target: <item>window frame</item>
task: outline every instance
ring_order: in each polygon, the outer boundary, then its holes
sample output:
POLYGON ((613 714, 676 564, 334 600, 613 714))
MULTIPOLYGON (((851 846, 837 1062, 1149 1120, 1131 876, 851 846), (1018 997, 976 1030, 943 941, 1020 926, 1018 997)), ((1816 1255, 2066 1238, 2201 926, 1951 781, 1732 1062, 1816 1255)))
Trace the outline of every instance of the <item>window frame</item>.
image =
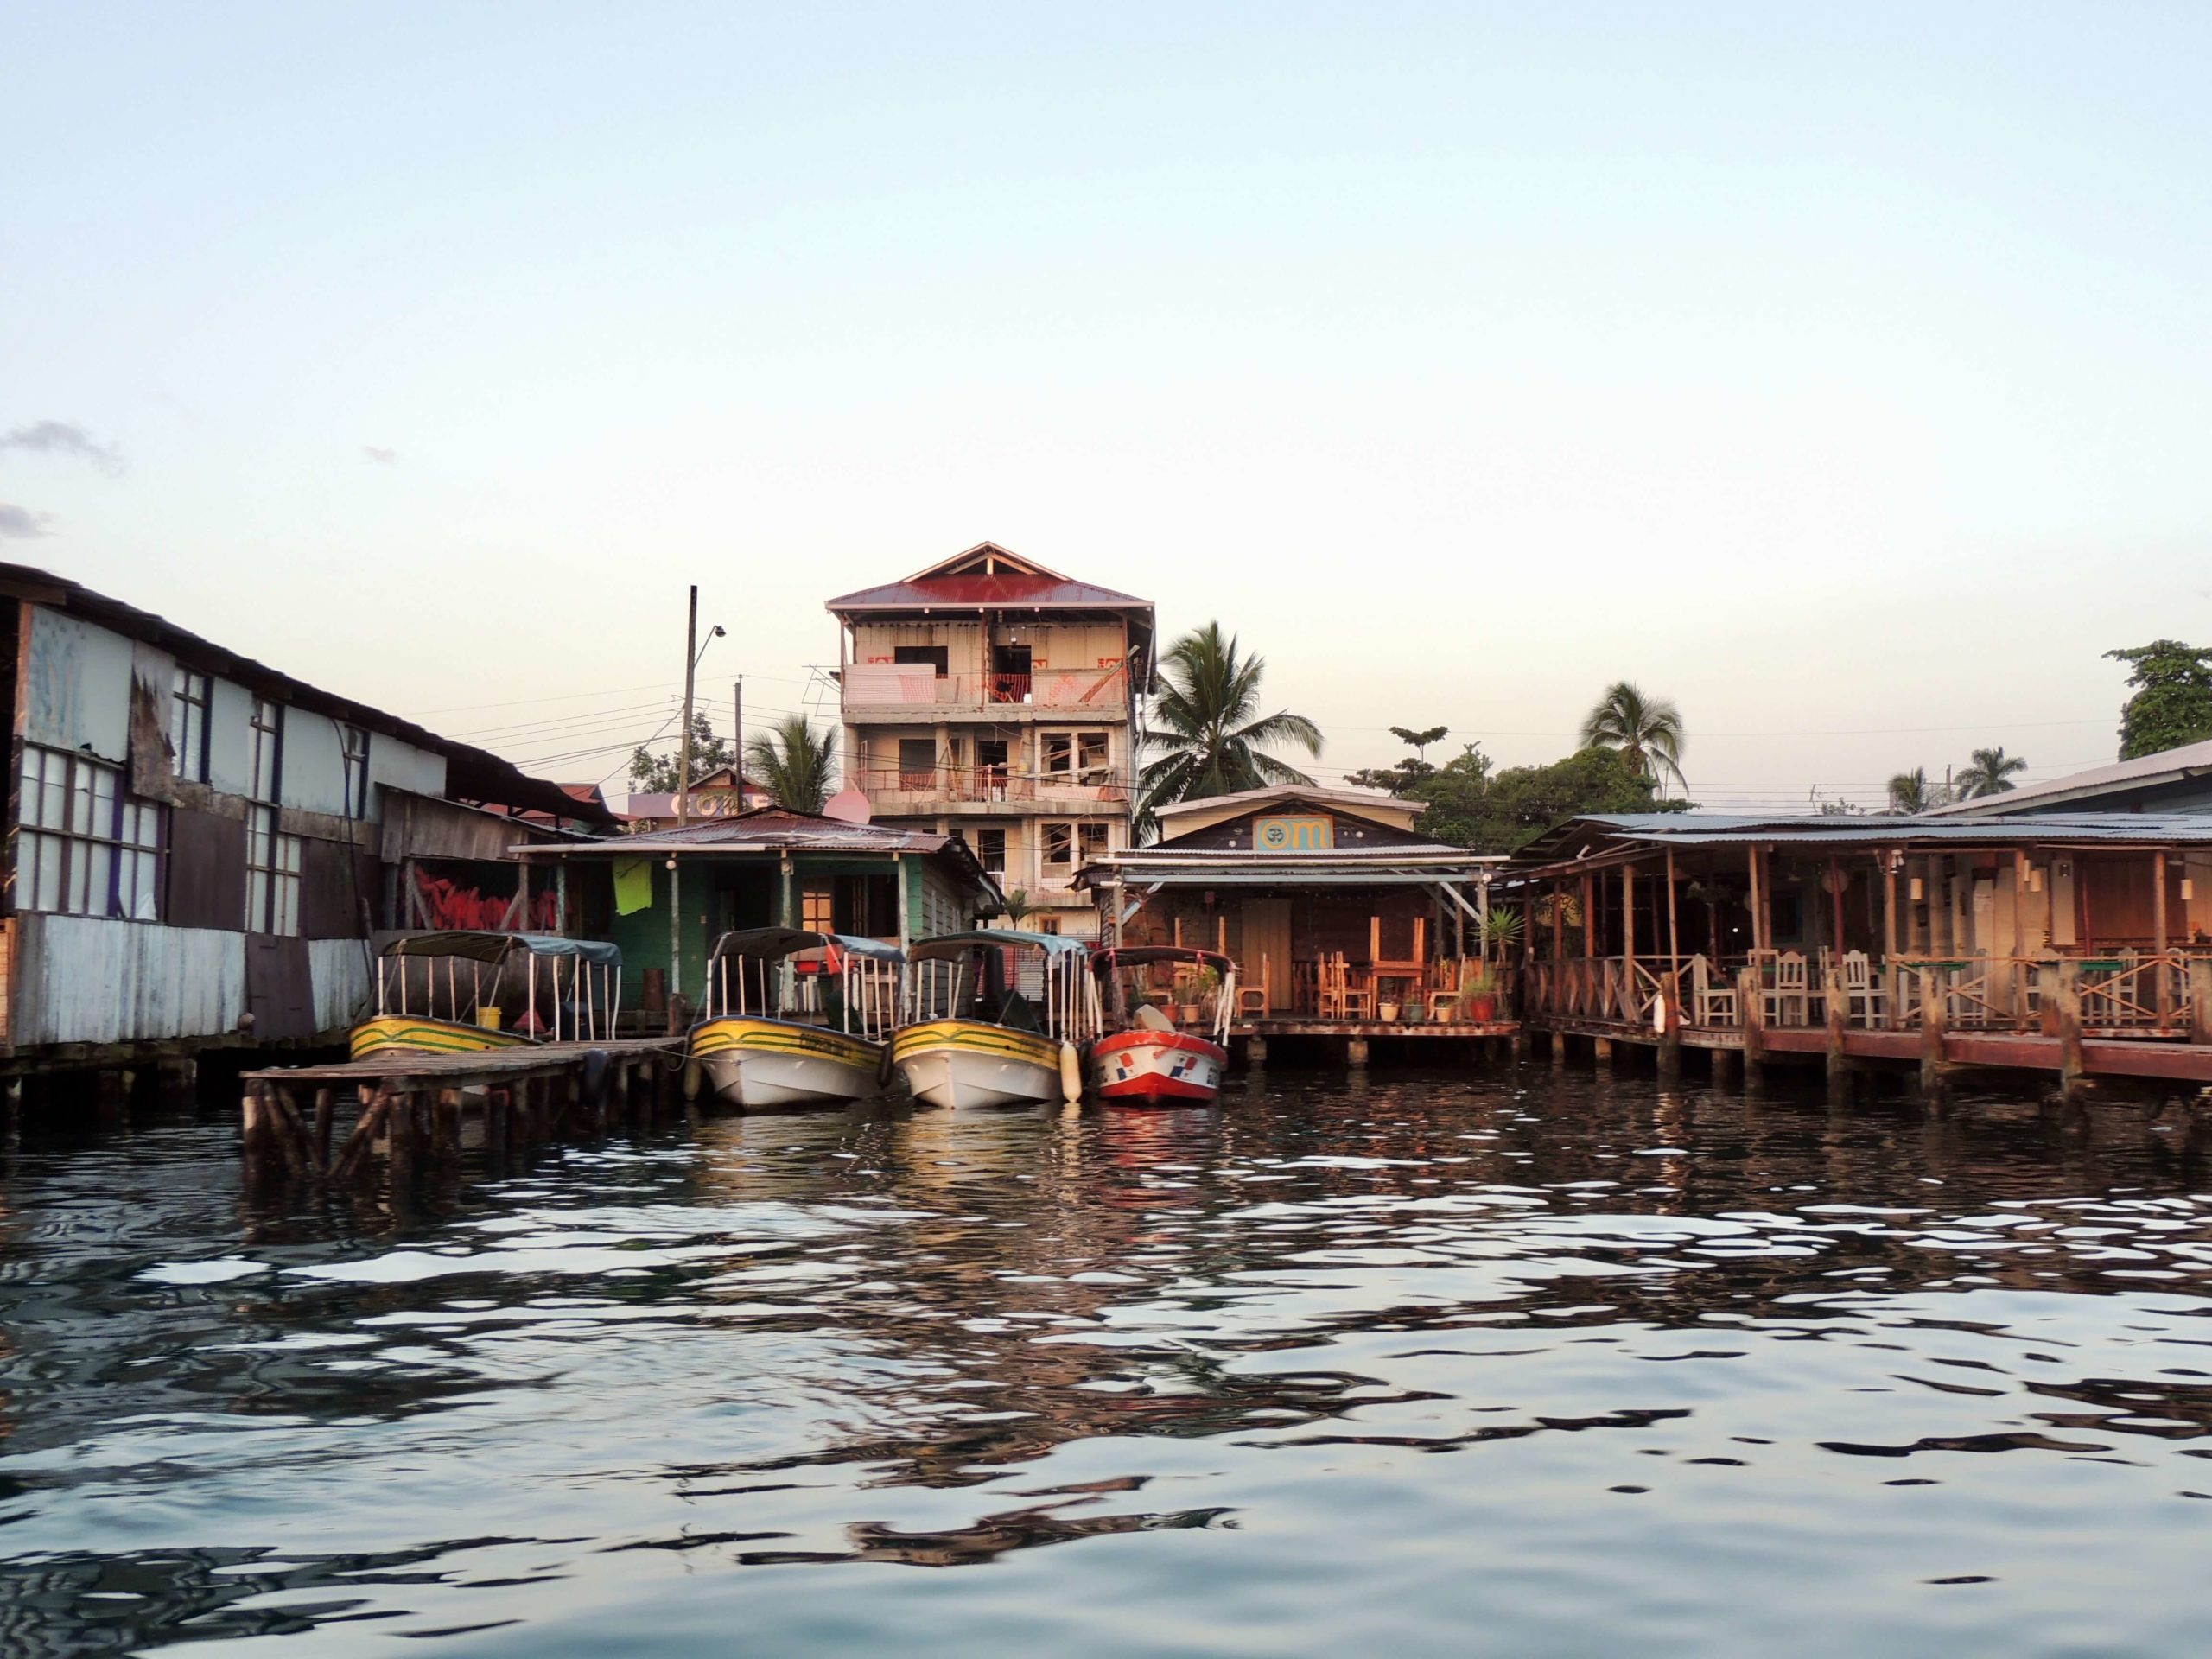
POLYGON ((163 918, 169 839, 168 814, 161 804, 130 793, 125 768, 91 756, 25 743, 18 778, 18 812, 14 903, 17 911, 159 925, 163 918), (41 902, 51 870, 52 902, 41 902), (48 823, 48 808, 58 808, 60 823, 48 823), (61 780, 50 783, 50 770, 59 765, 61 780), (141 898, 150 913, 140 914, 136 906, 141 898))
POLYGON ((168 734, 175 773, 181 780, 200 783, 208 782, 213 677, 175 662, 172 665, 171 702, 168 734), (196 717, 197 743, 192 742, 196 717))
POLYGON ((1077 867, 1072 861, 1077 842, 1075 822, 1071 820, 1041 821, 1039 855, 1039 870, 1055 869, 1065 867, 1071 875, 1077 867), (1055 839, 1058 842, 1058 856, 1054 856, 1055 839))
POLYGON ((1006 874, 1008 847, 1008 831, 1003 827, 978 827, 975 850, 979 866, 986 874, 999 875, 1006 874), (986 844, 986 837, 995 837, 997 862, 994 864, 986 844))
POLYGON ((257 804, 248 809, 245 931, 286 937, 300 936, 305 838, 280 831, 280 810, 273 804, 257 804))

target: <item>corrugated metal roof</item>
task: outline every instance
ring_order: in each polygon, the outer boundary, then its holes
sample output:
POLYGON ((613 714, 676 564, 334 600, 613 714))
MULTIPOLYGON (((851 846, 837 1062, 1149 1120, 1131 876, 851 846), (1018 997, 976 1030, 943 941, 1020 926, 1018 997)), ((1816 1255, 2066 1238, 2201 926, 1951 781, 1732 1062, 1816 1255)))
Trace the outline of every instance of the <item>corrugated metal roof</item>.
POLYGON ((1165 821, 1183 815, 1230 804, 1255 806, 1272 801, 1299 799, 1344 805, 1349 808, 1392 808, 1417 814, 1427 804, 1377 791, 1313 785, 1283 785, 1185 800, 1154 808, 1154 816, 1165 821))
POLYGON ((804 851, 934 854, 960 838, 931 832, 861 824, 766 808, 742 814, 703 818, 681 827, 611 838, 570 850, 622 856, 690 850, 762 851, 789 849, 804 851))
POLYGON ((1866 817, 1856 815, 1770 817, 1697 813, 1586 816, 1562 825, 1515 856, 1517 863, 1548 863, 1585 856, 1620 842, 1695 846, 1768 844, 1830 847, 1864 846, 1967 845, 1986 847, 2064 844, 2212 845, 2212 814, 2105 812, 1993 818, 1920 816, 1866 817))
POLYGON ((1153 610, 1152 602, 1096 585, 1065 577, 994 543, 983 542, 906 579, 830 599, 825 607, 833 613, 857 611, 910 610, 938 607, 962 609, 1007 608, 1153 610), (981 559, 990 565, 1003 563, 1014 568, 982 572, 958 569, 981 559))

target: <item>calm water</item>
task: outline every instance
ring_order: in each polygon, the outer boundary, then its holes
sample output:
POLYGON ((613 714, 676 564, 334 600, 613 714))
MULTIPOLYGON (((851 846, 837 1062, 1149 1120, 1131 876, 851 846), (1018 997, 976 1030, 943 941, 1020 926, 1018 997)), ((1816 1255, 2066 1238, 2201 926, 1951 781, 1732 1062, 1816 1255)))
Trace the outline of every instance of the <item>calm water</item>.
POLYGON ((1849 1114, 1539 1070, 1463 1077, 1271 1078, 1212 1113, 785 1116, 550 1154, 525 1176, 469 1185, 401 1223, 366 1208, 245 1205, 228 1125, 208 1120, 11 1155, 0 1205, 0 1651, 531 1655, 1132 1653, 2197 1655, 2205 1649, 2212 1522, 2212 1176, 2124 1115, 2070 1136, 2018 1109, 1927 1125, 1900 1107, 1849 1114))

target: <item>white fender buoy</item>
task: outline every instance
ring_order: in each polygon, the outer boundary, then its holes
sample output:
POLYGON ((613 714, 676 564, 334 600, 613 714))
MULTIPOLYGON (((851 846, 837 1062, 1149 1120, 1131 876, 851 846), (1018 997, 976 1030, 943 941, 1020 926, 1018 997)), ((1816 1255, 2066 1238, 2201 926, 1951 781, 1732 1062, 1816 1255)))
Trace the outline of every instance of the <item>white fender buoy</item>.
POLYGON ((1064 1041, 1060 1046, 1059 1060, 1060 1080, 1065 1101, 1071 1103, 1080 1100, 1083 1091, 1082 1065, 1079 1054, 1073 1044, 1064 1041))

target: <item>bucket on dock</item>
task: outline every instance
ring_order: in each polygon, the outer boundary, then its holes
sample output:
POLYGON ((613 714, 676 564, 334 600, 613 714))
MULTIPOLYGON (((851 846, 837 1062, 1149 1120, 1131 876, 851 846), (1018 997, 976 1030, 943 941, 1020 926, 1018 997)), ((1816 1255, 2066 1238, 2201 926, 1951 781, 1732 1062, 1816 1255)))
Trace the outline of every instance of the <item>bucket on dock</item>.
POLYGON ((476 1011, 476 1022, 480 1027, 492 1030, 501 1029, 502 1014, 500 1007, 495 1004, 480 1005, 476 1011))

